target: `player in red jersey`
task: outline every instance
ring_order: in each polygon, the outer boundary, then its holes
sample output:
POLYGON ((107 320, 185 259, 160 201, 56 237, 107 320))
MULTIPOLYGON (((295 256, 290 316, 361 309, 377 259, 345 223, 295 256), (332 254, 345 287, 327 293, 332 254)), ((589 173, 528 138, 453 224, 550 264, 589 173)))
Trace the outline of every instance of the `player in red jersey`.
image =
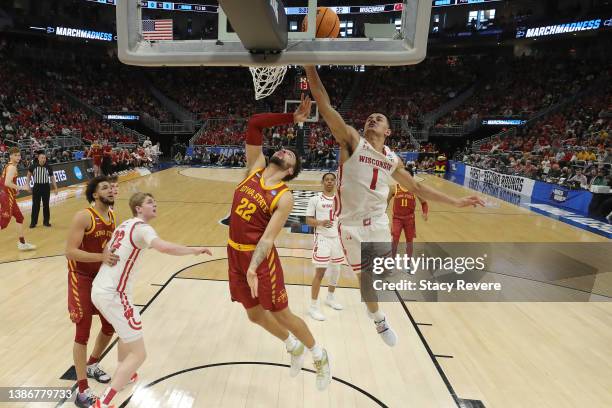
POLYGON ((98 141, 92 144, 88 153, 88 157, 93 159, 93 163, 94 173, 94 177, 98 177, 102 174, 101 169, 102 162, 103 156, 103 150, 98 141))
POLYGON ((102 158, 101 166, 101 170, 103 174, 109 176, 112 172, 112 147, 108 141, 107 141, 103 147, 102 150, 103 157, 102 158))
POLYGON ((68 308, 71 320, 77 326, 73 348, 73 356, 79 390, 75 400, 76 406, 89 408, 98 399, 89 389, 87 378, 93 378, 102 383, 109 383, 110 377, 98 365, 99 358, 109 343, 114 332, 113 327, 100 314, 101 329, 96 339, 95 345, 89 360, 86 359, 88 342, 93 315, 99 313, 91 301, 91 293, 92 283, 102 263, 113 266, 120 259, 105 248, 115 229, 115 218, 110 206, 115 203, 110 183, 106 177, 100 175, 89 182, 86 189, 86 197, 91 206, 77 213, 72 222, 66 244, 66 256, 68 260, 68 308))
POLYGON ((250 320, 284 342, 291 357, 290 376, 296 376, 302 368, 305 351, 304 346, 310 349, 317 372, 316 381, 318 390, 324 390, 332 380, 327 351, 318 345, 305 322, 289 310, 287 293, 284 284, 283 269, 274 242, 285 223, 293 207, 293 197, 285 182, 296 178, 301 168, 301 161, 296 152, 290 149, 282 149, 273 154, 267 167, 262 149, 263 128, 296 122, 304 122, 310 113, 311 99, 302 97, 302 103, 293 114, 256 114, 249 119, 246 140, 247 178, 236 187, 231 208, 228 247, 229 282, 232 301, 242 302, 250 320))
POLYGON ((24 228, 23 224, 24 218, 18 205, 16 199, 18 191, 30 191, 29 185, 23 186, 17 186, 17 174, 18 176, 17 166, 21 159, 20 149, 16 147, 9 148, 9 161, 3 170, 0 179, 0 229, 5 229, 10 222, 11 218, 15 218, 18 232, 18 239, 17 248, 22 251, 37 249, 35 245, 26 242, 24 236, 24 228))
MULTIPOLYGON (((406 253, 410 258, 413 252, 413 239, 416 238, 415 211, 417 196, 413 193, 404 189, 397 183, 395 189, 391 190, 388 199, 388 204, 393 197, 393 219, 391 235, 392 235, 392 257, 396 256, 400 238, 403 230, 406 240, 406 253)), ((428 216, 428 203, 419 197, 418 199, 421 205, 423 219, 427 222, 428 216)))

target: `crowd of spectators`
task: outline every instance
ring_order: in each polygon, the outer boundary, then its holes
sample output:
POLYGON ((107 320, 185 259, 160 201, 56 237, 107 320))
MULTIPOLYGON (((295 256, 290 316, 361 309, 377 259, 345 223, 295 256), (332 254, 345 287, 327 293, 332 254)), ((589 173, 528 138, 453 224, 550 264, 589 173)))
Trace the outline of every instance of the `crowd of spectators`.
POLYGON ((374 112, 380 112, 385 114, 391 119, 405 119, 412 125, 419 125, 423 115, 438 108, 444 103, 453 98, 475 81, 475 68, 478 63, 478 59, 465 57, 431 57, 417 65, 398 67, 374 67, 368 68, 358 95, 350 111, 345 115, 348 120, 352 120, 357 127, 361 128, 368 115, 374 112))
POLYGON ((31 152, 52 147, 54 137, 75 135, 89 142, 98 139, 128 143, 134 141, 132 137, 116 131, 109 123, 87 114, 83 111, 71 105, 64 95, 56 90, 46 79, 35 71, 28 69, 27 65, 7 58, 0 54, 0 117, 0 150, 20 144, 30 146, 31 152))
POLYGON ((601 72, 602 64, 595 60, 585 59, 570 55, 543 55, 539 57, 527 57, 497 60, 496 66, 503 67, 482 84, 466 102, 438 120, 435 127, 459 126, 469 121, 489 116, 502 116, 507 117, 518 116, 527 118, 532 114, 556 103, 588 87, 601 72))
POLYGON ((144 79, 145 71, 136 67, 124 65, 115 60, 109 59, 99 60, 79 59, 69 66, 58 64, 46 67, 47 75, 62 83, 65 88, 83 101, 102 112, 144 112, 162 122, 172 122, 173 118, 150 93, 144 79), (129 89, 123 88, 128 85, 129 89))
POLYGON ((609 135, 612 128, 612 97, 609 92, 612 87, 609 85, 596 94, 583 97, 568 107, 552 115, 530 127, 517 132, 507 132, 505 137, 498 136, 480 145, 479 151, 465 156, 464 161, 479 167, 491 169, 504 173, 524 176, 530 178, 551 182, 572 183, 574 187, 589 188, 593 183, 603 185, 609 184, 612 161, 612 146, 609 135))
POLYGON ((236 150, 228 153, 218 153, 204 146, 195 146, 192 151, 183 152, 179 151, 175 154, 174 159, 175 163, 189 165, 199 165, 225 167, 242 167, 246 166, 246 157, 244 152, 240 150, 236 150))
MULTIPOLYGON (((295 79, 299 72, 295 69, 289 68, 282 83, 278 87, 272 95, 259 101, 255 101, 252 76, 248 69, 244 68, 222 67, 192 67, 188 68, 168 68, 148 71, 149 76, 157 88, 161 90, 187 110, 197 115, 198 119, 222 118, 245 119, 258 111, 265 111, 282 112, 285 108, 285 100, 299 99, 298 93, 295 89, 295 79)), ((322 68, 320 74, 334 106, 339 106, 345 95, 350 89, 355 73, 351 70, 322 68)))

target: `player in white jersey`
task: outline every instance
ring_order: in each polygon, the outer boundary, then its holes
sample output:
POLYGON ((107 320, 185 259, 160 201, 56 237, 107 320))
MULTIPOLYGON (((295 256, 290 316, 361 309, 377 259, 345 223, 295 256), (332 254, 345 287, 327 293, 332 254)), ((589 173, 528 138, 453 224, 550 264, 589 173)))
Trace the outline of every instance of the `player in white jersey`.
POLYGON ((345 260, 338 233, 334 202, 335 196, 336 175, 332 173, 325 173, 322 178, 324 191, 310 198, 306 214, 306 224, 316 227, 312 257, 312 261, 316 268, 311 287, 312 302, 308 312, 311 317, 316 320, 325 320, 325 315, 320 311, 318 297, 323 276, 327 274, 329 283, 327 296, 325 304, 336 310, 343 310, 342 305, 335 300, 335 290, 339 280, 341 263, 345 260))
MULTIPOLYGON (((388 117, 380 113, 372 113, 366 120, 363 138, 355 128, 346 124, 343 119, 334 108, 314 66, 305 67, 313 99, 317 102, 318 108, 340 147, 340 161, 338 189, 336 203, 340 237, 347 261, 358 275, 366 265, 362 265, 361 254, 361 242, 391 242, 391 237, 388 219, 385 212, 390 183, 396 182, 409 191, 426 200, 442 202, 460 207, 484 205, 483 200, 475 195, 459 199, 445 194, 421 183, 417 183, 404 167, 399 157, 384 144, 385 140, 391 133, 388 117)), ((397 342, 397 336, 391 328, 383 312, 379 309, 378 302, 371 301, 366 303, 369 315, 374 321, 377 331, 385 343, 393 347, 397 342)))
POLYGON ((132 290, 142 251, 148 248, 152 248, 162 253, 178 256, 187 255, 212 254, 206 247, 187 247, 160 239, 148 222, 157 216, 156 203, 151 194, 138 192, 129 199, 130 208, 134 217, 129 219, 116 228, 109 244, 109 250, 119 257, 119 262, 113 266, 103 265, 93 282, 91 297, 92 301, 101 314, 111 323, 119 337, 118 350, 118 365, 109 387, 95 404, 94 408, 108 407, 116 393, 129 383, 131 377, 142 364, 146 356, 144 342, 142 335, 142 324, 139 312, 133 306, 132 290))

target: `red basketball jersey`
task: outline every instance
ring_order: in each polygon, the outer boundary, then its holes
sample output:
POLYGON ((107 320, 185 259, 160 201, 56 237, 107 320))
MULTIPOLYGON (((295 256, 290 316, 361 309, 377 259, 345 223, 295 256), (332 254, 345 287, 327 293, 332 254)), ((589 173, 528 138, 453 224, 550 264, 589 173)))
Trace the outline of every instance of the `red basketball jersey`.
MULTIPOLYGON (((102 253, 107 243, 111 238, 115 229, 115 218, 113 210, 109 210, 107 217, 110 221, 108 223, 98 214, 94 208, 91 207, 86 209, 91 217, 92 227, 86 231, 79 249, 91 253, 102 253)), ((69 260, 68 265, 69 271, 84 275, 95 277, 101 265, 101 262, 89 263, 78 262, 69 260)))
POLYGON ((98 145, 95 145, 91 147, 90 154, 93 159, 94 164, 99 166, 101 164, 103 155, 103 151, 102 147, 98 145))
POLYGON ((262 175, 264 169, 258 169, 249 176, 241 183, 236 187, 231 208, 229 230, 229 239, 235 243, 246 245, 256 245, 263 234, 270 220, 279 200, 282 195, 289 191, 287 185, 283 182, 270 187, 265 187, 262 175))
POLYGON ((400 185, 396 185, 396 190, 394 198, 393 211, 393 218, 403 218, 409 216, 414 216, 416 203, 416 196, 412 193, 408 191, 402 189, 400 185))
MULTIPOLYGON (((4 190, 11 198, 15 198, 17 194, 17 190, 10 188, 5 185, 5 180, 8 169, 9 165, 11 164, 7 164, 2 171, 0 187, 4 189, 4 190)), ((12 182, 16 185, 17 181, 17 176, 16 174, 13 178, 12 182)))

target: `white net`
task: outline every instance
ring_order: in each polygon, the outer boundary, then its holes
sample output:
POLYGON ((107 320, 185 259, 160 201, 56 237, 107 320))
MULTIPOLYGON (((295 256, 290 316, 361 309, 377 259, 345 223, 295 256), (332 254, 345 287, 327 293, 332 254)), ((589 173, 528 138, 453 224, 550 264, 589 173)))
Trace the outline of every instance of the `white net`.
POLYGON ((255 92, 255 96, 256 100, 262 99, 272 94, 277 87, 283 80, 287 70, 287 66, 267 66, 263 67, 248 67, 252 75, 255 92))

